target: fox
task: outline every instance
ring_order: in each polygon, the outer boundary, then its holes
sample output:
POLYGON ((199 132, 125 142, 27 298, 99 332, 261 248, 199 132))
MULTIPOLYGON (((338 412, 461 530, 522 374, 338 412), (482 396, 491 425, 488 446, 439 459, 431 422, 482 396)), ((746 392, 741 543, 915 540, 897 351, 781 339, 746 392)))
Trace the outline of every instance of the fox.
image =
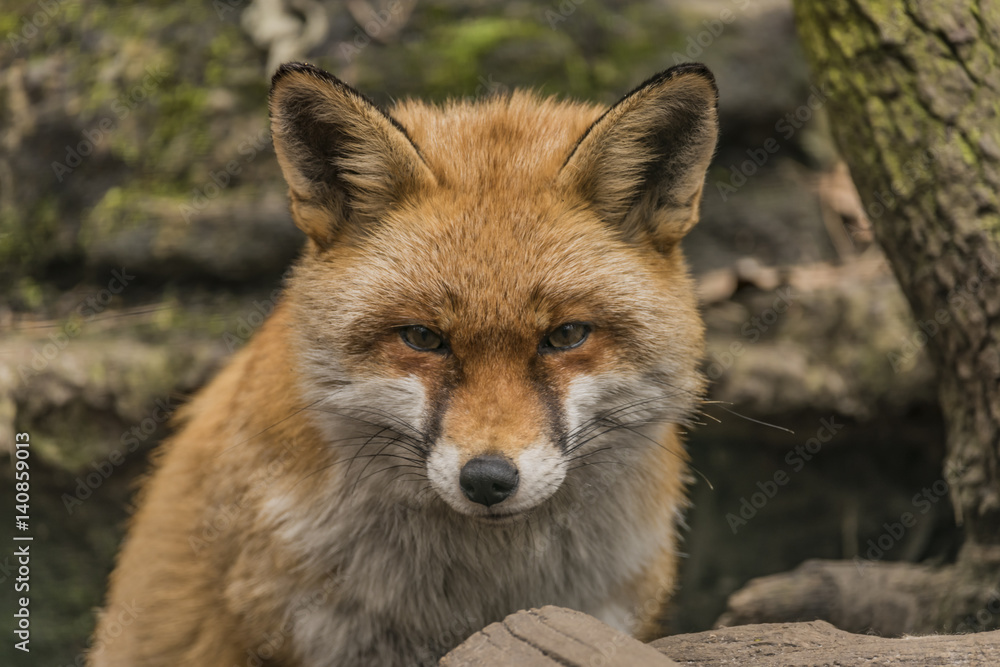
POLYGON ((582 611, 642 640, 656 639, 676 583, 690 466, 684 439, 704 396, 702 320, 680 241, 697 222, 704 181, 718 141, 718 90, 704 64, 680 64, 653 76, 609 107, 517 90, 482 98, 430 103, 405 99, 384 110, 335 76, 310 64, 288 63, 274 73, 268 101, 274 151, 288 188, 291 217, 307 239, 267 320, 208 385, 176 412, 174 434, 157 449, 113 571, 87 659, 93 667, 181 665, 302 667, 431 665, 476 631, 517 611, 552 604, 582 611))

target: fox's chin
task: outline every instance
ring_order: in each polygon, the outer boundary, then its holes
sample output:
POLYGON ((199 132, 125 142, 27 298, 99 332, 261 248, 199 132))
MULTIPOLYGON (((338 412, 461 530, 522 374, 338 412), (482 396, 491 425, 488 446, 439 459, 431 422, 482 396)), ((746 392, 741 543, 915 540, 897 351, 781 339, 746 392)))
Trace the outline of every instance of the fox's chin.
POLYGON ((487 525, 501 525, 518 522, 526 518, 546 503, 554 493, 545 494, 544 497, 534 497, 530 503, 526 503, 525 499, 511 498, 510 500, 488 508, 457 497, 457 494, 445 494, 438 492, 437 496, 448 509, 457 514, 487 525))
POLYGON ((489 525, 507 525, 520 522, 526 519, 530 514, 532 510, 503 513, 494 513, 478 515, 471 515, 477 522, 489 525))
POLYGON ((528 508, 518 509, 507 509, 498 507, 494 509, 488 509, 477 506, 471 503, 457 506, 446 499, 442 498, 449 511, 454 513, 464 519, 469 519, 478 524, 500 526, 519 522, 527 518, 539 505, 534 505, 528 508))

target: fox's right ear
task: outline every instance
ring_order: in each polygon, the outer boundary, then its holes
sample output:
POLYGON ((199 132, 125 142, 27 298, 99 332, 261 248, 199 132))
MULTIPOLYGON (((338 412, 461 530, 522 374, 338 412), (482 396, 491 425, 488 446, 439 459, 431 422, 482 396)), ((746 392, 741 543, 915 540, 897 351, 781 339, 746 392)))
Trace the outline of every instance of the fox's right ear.
POLYGON ((647 239, 662 251, 672 249, 696 222, 706 172, 716 147, 718 134, 717 91, 712 73, 702 65, 693 63, 675 66, 647 80, 612 107, 586 131, 568 158, 558 177, 558 185, 581 193, 601 216, 631 240, 647 239))
POLYGON ((292 213, 297 225, 322 248, 329 247, 349 225, 373 225, 391 208, 411 197, 435 180, 404 128, 360 93, 325 71, 303 63, 290 63, 281 66, 273 76, 269 101, 272 137, 278 161, 289 187, 292 213))

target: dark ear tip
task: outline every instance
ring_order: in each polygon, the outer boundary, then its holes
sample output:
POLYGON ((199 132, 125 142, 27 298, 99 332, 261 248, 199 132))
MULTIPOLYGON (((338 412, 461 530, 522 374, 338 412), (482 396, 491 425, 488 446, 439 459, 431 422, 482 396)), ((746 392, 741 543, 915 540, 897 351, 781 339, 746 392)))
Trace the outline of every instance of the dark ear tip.
POLYGON ((664 72, 669 73, 675 76, 689 74, 694 74, 702 77, 708 80, 715 88, 715 77, 709 68, 702 63, 696 62, 678 64, 664 72))
POLYGON ((322 69, 308 63, 298 62, 291 62, 280 65, 273 75, 271 81, 271 92, 273 92, 280 81, 289 76, 295 74, 302 74, 316 78, 340 86, 345 85, 337 77, 322 69))
POLYGON ((315 66, 301 62, 288 62, 280 65, 271 78, 271 86, 272 88, 282 79, 287 76, 298 72, 312 74, 318 70, 315 66))
POLYGON ((635 90, 637 91, 650 86, 659 84, 669 80, 687 76, 695 76, 703 79, 709 84, 717 101, 718 95, 718 89, 714 75, 706 65, 696 62, 678 64, 656 74, 638 86, 635 90))

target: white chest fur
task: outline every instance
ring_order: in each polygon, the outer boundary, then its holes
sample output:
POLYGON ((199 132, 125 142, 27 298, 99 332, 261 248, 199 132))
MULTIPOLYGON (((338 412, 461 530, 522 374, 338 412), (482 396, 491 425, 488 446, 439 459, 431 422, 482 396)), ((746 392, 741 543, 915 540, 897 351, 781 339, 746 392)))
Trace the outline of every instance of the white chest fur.
POLYGON ((291 638, 301 659, 310 667, 356 664, 403 665, 435 664, 438 657, 472 633, 518 609, 554 604, 585 611, 628 631, 635 600, 630 600, 624 590, 664 548, 672 548, 676 507, 665 507, 653 517, 640 510, 642 495, 650 480, 635 472, 642 467, 594 466, 595 472, 576 478, 530 516, 509 524, 490 525, 456 513, 439 500, 423 506, 389 505, 368 493, 342 504, 319 525, 315 517, 282 521, 280 536, 288 549, 298 552, 303 566, 326 576, 309 584, 314 588, 325 585, 333 590, 318 603, 308 589, 290 590, 291 638), (297 601, 304 597, 313 600, 307 608, 297 601))

